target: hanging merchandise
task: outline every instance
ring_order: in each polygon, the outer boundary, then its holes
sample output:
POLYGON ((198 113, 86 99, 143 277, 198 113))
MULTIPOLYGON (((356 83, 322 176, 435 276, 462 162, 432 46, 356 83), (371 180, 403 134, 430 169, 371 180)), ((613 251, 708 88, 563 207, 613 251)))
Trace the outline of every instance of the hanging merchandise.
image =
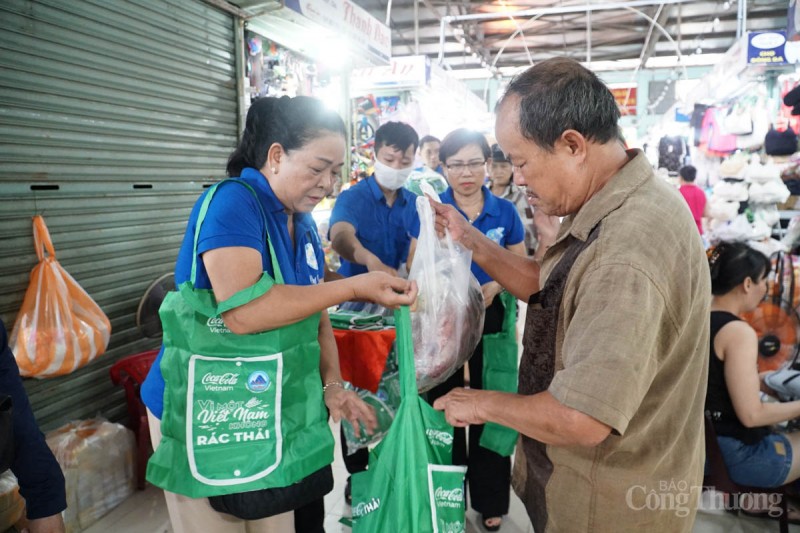
MULTIPOLYGON (((417 308, 412 315, 417 381, 420 392, 424 392, 443 382, 461 368, 471 356, 480 340, 484 321, 484 299, 477 281, 471 271, 471 252, 454 242, 446 230, 444 239, 439 239, 436 233, 433 210, 428 199, 423 196, 415 199, 420 221, 420 232, 409 278, 417 282, 419 289, 417 308)), ((438 202, 440 198, 427 183, 421 183, 422 191, 438 202)))
POLYGON ((774 155, 779 156, 790 155, 794 153, 798 150, 798 139, 793 129, 789 126, 784 130, 778 130, 773 127, 767 132, 764 143, 765 152, 769 155, 774 155))
POLYGON ((297 54, 253 33, 248 32, 246 41, 247 45, 247 71, 249 79, 251 100, 265 96, 270 97, 306 95, 312 95, 315 88, 326 83, 319 74, 315 64, 307 59, 297 54))
POLYGON ((679 136, 663 136, 659 142, 659 151, 658 168, 667 168, 669 171, 676 172, 684 165, 684 160, 688 153, 688 147, 685 140, 679 136))
POLYGON ((352 475, 353 533, 370 533, 384 531, 405 531, 418 533, 449 532, 461 532, 466 531, 464 482, 466 467, 451 466, 453 429, 446 421, 443 413, 436 411, 418 395, 414 369, 414 355, 411 334, 411 319, 407 306, 396 311, 397 343, 402 401, 391 429, 381 443, 370 452, 368 471, 352 475))
POLYGON ((34 245, 39 262, 31 272, 30 281, 12 331, 9 344, 16 358, 22 376, 42 378, 68 374, 83 366, 104 353, 108 345, 111 329, 110 321, 97 304, 65 269, 58 262, 48 230, 42 217, 36 215, 33 219, 34 245))

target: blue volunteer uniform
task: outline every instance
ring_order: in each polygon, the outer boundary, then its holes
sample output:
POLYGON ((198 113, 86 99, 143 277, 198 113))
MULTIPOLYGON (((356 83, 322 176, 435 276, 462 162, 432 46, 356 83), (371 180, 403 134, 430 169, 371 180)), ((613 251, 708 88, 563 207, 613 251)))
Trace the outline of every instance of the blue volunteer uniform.
MULTIPOLYGON (((267 227, 285 283, 291 285, 311 285, 321 283, 324 275, 324 256, 316 225, 310 213, 297 213, 293 215, 296 247, 289 235, 287 227, 288 216, 283 205, 275 195, 267 179, 257 169, 245 168, 239 178, 254 189, 266 217, 267 227)), ((210 205, 200 232, 198 243, 198 255, 210 250, 223 247, 242 246, 258 250, 262 255, 262 269, 274 277, 268 246, 264 238, 265 233, 264 218, 253 194, 245 187, 234 184, 227 184, 218 188, 210 205)), ((205 193, 196 203, 192 211, 175 267, 175 280, 177 285, 189 280, 191 273, 193 242, 199 210, 205 193)), ((164 383, 160 368, 163 347, 141 388, 141 395, 144 403, 156 417, 162 418, 164 383)), ((210 289, 211 285, 202 258, 198 256, 196 288, 210 289)))
MULTIPOLYGON (((398 189, 396 198, 392 206, 388 206, 382 192, 373 175, 339 194, 333 209, 329 225, 331 228, 338 222, 348 222, 356 229, 356 237, 365 248, 374 254, 386 265, 396 269, 407 260, 411 236, 419 233, 419 220, 416 208, 416 195, 405 188, 398 189)), ((363 265, 350 262, 342 258, 338 272, 344 276, 349 277, 367 272, 367 268, 363 265)))
MULTIPOLYGON (((483 185, 482 190, 484 201, 483 209, 472 225, 477 228, 484 234, 499 245, 505 247, 519 243, 524 240, 524 227, 514 204, 507 200, 494 195, 483 185)), ((471 265, 471 270, 481 286, 493 279, 473 261, 471 265)), ((468 218, 464 212, 457 206, 453 195, 453 191, 450 186, 440 197, 442 203, 453 205, 464 217, 468 218)))

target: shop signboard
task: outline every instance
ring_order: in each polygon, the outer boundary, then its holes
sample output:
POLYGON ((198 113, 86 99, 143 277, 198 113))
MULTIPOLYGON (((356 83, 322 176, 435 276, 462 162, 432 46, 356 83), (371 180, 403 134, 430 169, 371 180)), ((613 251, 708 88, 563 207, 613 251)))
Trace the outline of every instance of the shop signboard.
POLYGON ((622 116, 636 116, 637 94, 637 88, 634 84, 629 86, 618 86, 610 89, 619 108, 622 116))
POLYGON ((391 32, 388 27, 350 0, 285 0, 285 7, 296 12, 310 20, 327 28, 343 32, 358 49, 364 51, 378 64, 387 64, 391 56, 391 32))
POLYGON ((393 57, 387 65, 383 65, 353 69, 350 76, 351 92, 356 94, 382 88, 401 89, 409 89, 421 87, 427 85, 430 77, 430 68, 429 59, 423 55, 416 56, 405 56, 393 57))
POLYGON ((788 63, 784 51, 784 46, 786 42, 785 30, 774 30, 776 31, 753 32, 748 33, 747 62, 748 65, 761 65, 768 66, 775 65, 782 66, 788 63))

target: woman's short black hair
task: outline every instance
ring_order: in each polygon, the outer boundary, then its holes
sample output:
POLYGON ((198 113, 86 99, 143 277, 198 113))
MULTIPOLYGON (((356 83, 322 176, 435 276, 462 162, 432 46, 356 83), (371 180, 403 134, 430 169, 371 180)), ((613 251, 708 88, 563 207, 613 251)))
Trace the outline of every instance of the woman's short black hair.
POLYGON ((339 115, 325 106, 320 100, 305 96, 290 97, 284 96, 279 98, 267 97, 257 99, 248 110, 244 132, 238 145, 229 158, 226 171, 229 177, 239 176, 244 168, 251 167, 259 170, 264 166, 270 146, 275 143, 280 144, 286 152, 301 148, 316 138, 326 133, 338 134, 346 138, 345 124, 339 115))
POLYGON ((742 283, 747 277, 756 282, 768 273, 771 268, 770 260, 762 253, 740 242, 721 242, 708 251, 708 255, 713 295, 722 295, 726 294, 742 283))
POLYGON ((491 156, 491 149, 484 135, 480 132, 463 128, 459 128, 449 133, 442 141, 439 152, 440 160, 444 166, 448 158, 456 153, 466 146, 473 144, 478 145, 482 151, 484 158, 487 159, 491 156))

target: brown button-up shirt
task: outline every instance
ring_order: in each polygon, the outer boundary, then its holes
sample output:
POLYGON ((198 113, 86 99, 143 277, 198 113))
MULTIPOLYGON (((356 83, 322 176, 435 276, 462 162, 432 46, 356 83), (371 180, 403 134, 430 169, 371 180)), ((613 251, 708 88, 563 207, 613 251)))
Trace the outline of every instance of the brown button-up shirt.
POLYGON ((559 314, 557 331, 555 375, 548 391, 562 404, 587 414, 612 427, 612 434, 596 448, 548 446, 547 453, 555 468, 546 487, 549 532, 639 531, 672 533, 691 530, 702 483, 704 455, 703 409, 707 380, 709 333, 710 278, 705 253, 691 216, 678 192, 657 177, 640 151, 630 151, 631 160, 575 214, 564 219, 557 242, 544 258, 542 277, 544 281, 561 256, 568 236, 585 240, 594 226, 600 223, 599 237, 578 257, 568 277, 559 314))

